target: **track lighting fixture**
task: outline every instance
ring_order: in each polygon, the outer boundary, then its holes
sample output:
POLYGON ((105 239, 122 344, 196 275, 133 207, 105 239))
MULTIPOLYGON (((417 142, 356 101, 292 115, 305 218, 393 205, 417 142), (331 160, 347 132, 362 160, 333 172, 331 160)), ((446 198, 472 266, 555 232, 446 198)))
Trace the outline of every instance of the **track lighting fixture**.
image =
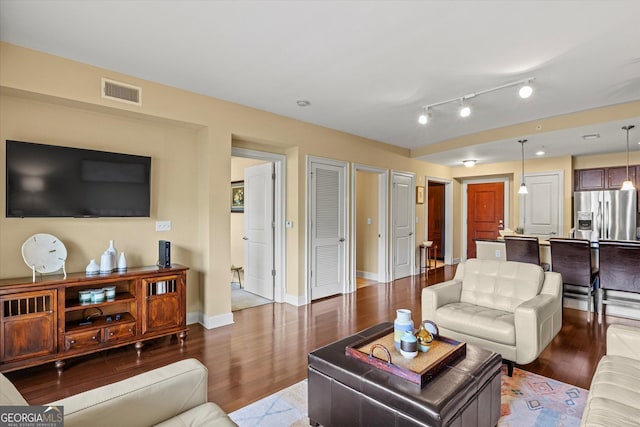
POLYGON ((420 114, 418 118, 418 122, 424 125, 429 121, 430 117, 429 110, 434 107, 440 106, 446 104, 456 102, 461 103, 457 113, 464 118, 471 116, 471 107, 468 105, 467 100, 483 94, 515 86, 521 86, 518 92, 521 98, 529 98, 533 93, 533 87, 532 82, 536 79, 533 77, 528 77, 530 78, 523 79, 487 89, 482 90, 465 95, 464 96, 430 104, 423 107, 423 113, 420 114))

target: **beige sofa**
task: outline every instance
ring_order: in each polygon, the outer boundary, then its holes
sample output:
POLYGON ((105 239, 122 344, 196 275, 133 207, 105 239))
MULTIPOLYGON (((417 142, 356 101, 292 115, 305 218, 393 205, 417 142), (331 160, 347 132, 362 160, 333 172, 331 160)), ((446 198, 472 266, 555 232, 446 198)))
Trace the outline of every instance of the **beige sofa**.
POLYGON ((640 426, 640 329, 636 327, 614 324, 607 329, 606 354, 600 361, 592 380, 580 426, 640 426))
POLYGON ((544 272, 540 266, 533 264, 495 260, 471 259, 458 265, 456 273, 452 280, 424 288, 422 292, 422 319, 436 322, 441 335, 491 350, 500 354, 509 364, 510 375, 514 364, 527 364, 536 359, 560 330, 562 325, 562 279, 558 273, 544 272))
MULTIPOLYGON (((186 359, 118 382, 94 389, 57 401, 46 405, 62 405, 64 409, 64 427, 133 426, 211 426, 215 427, 236 426, 216 404, 207 401, 207 383, 208 373, 206 367, 194 359, 186 359)), ((4 375, 0 374, 0 405, 29 405, 13 385, 4 375)))

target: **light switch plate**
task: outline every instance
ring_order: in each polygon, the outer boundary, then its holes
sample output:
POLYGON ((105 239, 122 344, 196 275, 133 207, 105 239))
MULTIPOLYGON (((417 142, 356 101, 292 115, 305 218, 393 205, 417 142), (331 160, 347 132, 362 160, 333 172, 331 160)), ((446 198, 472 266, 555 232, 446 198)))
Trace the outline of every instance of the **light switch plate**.
POLYGON ((171 231, 172 227, 171 221, 165 220, 163 221, 156 221, 156 231, 171 231))

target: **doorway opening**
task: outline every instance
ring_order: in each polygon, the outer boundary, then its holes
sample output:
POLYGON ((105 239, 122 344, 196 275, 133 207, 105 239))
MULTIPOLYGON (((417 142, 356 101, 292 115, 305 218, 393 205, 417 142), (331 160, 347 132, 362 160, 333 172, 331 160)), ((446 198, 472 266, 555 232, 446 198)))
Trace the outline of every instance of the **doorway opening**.
POLYGON ((275 302, 282 302, 284 298, 284 203, 284 156, 237 148, 232 148, 231 169, 230 256, 231 260, 230 273, 231 300, 232 311, 275 302))
POLYGON ((435 253, 437 267, 454 264, 453 253, 453 181, 449 179, 443 179, 434 177, 426 176, 425 181, 427 184, 427 210, 425 224, 426 228, 425 233, 427 241, 433 241, 436 246, 435 253))
POLYGON ((442 266, 444 263, 445 239, 445 185, 443 183, 428 181, 428 208, 428 235, 427 240, 431 242, 431 246, 433 249, 435 260, 435 267, 442 266))
POLYGON ((388 223, 387 219, 388 207, 388 190, 389 174, 388 170, 358 164, 354 164, 352 171, 351 226, 353 244, 351 252, 351 282, 350 291, 370 285, 389 281, 388 246, 388 223))
POLYGON ((509 178, 504 178, 469 180, 463 182, 462 200, 463 208, 463 252, 465 259, 476 258, 475 240, 480 239, 496 239, 499 235, 498 230, 509 227, 509 178))

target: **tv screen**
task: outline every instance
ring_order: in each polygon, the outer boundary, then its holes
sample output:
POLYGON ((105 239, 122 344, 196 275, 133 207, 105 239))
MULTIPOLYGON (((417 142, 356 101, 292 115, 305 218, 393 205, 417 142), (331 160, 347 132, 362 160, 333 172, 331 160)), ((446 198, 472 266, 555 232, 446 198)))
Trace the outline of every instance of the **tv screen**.
POLYGON ((40 144, 6 140, 6 217, 150 217, 150 179, 151 161, 150 157, 40 144))

